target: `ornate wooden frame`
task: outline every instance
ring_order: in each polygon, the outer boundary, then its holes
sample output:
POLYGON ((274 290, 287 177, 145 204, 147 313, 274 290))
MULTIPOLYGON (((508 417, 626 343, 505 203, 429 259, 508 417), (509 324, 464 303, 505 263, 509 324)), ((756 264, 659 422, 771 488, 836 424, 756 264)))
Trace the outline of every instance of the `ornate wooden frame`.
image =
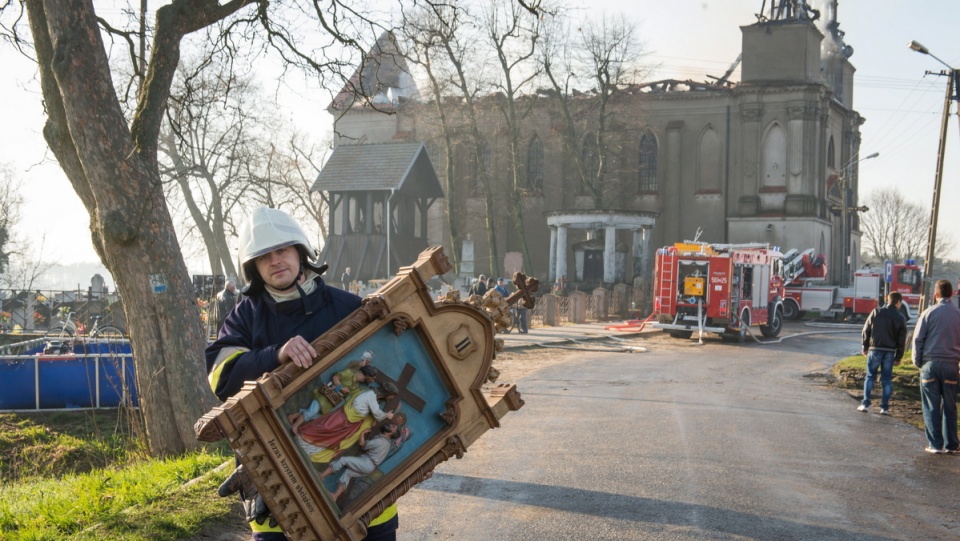
POLYGON ((441 247, 426 249, 412 266, 402 268, 396 276, 364 301, 362 307, 313 342, 319 359, 306 371, 289 363, 245 386, 239 393, 198 420, 195 429, 199 440, 209 442, 227 438, 273 515, 289 537, 296 540, 361 540, 369 522, 449 457, 461 458, 468 447, 489 429, 498 427, 500 418, 524 404, 513 384, 489 385, 497 373, 491 363, 502 342, 494 339, 495 324, 486 311, 455 299, 434 303, 425 281, 452 268, 441 247), (341 510, 333 501, 308 453, 304 452, 290 428, 287 416, 302 397, 372 343, 388 342, 390 333, 409 346, 416 368, 399 375, 382 372, 377 380, 418 384, 420 378, 432 384, 432 395, 423 399, 403 390, 399 395, 406 412, 420 405, 425 422, 431 427, 417 438, 411 438, 393 465, 341 510))

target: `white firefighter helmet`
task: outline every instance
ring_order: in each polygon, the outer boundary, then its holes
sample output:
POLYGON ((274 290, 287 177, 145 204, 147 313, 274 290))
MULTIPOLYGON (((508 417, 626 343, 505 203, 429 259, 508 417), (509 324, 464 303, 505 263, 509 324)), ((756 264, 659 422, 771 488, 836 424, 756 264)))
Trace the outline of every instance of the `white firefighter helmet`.
POLYGON ((265 207, 259 207, 254 210, 249 218, 241 227, 239 231, 239 253, 241 265, 260 256, 283 247, 301 244, 306 250, 309 258, 315 258, 316 254, 310 243, 306 234, 299 224, 288 214, 282 210, 265 207))
POLYGON ((244 280, 251 284, 260 280, 253 261, 260 256, 284 247, 298 245, 302 247, 303 263, 308 267, 322 274, 320 268, 311 263, 317 258, 317 254, 301 226, 288 214, 282 210, 265 207, 258 207, 253 211, 248 219, 239 229, 239 258, 244 280))

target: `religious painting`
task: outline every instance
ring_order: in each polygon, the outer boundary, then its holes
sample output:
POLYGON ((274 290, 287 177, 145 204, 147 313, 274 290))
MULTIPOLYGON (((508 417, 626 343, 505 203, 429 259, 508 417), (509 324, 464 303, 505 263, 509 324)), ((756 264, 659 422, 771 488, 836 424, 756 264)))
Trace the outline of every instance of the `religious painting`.
POLYGON ((391 327, 385 326, 350 351, 313 381, 294 394, 278 412, 289 427, 291 436, 305 462, 312 464, 312 475, 316 484, 323 487, 338 510, 348 507, 420 446, 446 427, 441 416, 451 395, 418 333, 414 330, 396 334, 391 327))

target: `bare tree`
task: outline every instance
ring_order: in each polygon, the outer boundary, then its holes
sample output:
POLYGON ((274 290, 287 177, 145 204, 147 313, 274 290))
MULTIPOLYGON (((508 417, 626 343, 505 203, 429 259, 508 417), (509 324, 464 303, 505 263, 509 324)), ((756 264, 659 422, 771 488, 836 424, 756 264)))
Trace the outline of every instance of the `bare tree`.
POLYGON ((496 275, 500 273, 495 217, 496 211, 492 182, 487 158, 489 154, 489 142, 484 139, 480 132, 478 120, 478 95, 481 91, 483 76, 482 62, 472 58, 470 54, 478 52, 474 46, 478 37, 471 34, 472 17, 462 4, 454 2, 429 11, 438 19, 433 26, 438 34, 436 38, 444 53, 451 69, 450 83, 463 101, 462 110, 466 119, 465 133, 475 167, 477 187, 484 201, 484 228, 487 232, 489 268, 491 274, 496 275), (475 77, 468 77, 469 71, 475 77))
POLYGON ((192 429, 195 420, 216 403, 206 381, 202 360, 206 337, 169 210, 164 199, 158 161, 159 136, 184 37, 205 28, 224 24, 220 42, 239 49, 256 45, 249 38, 263 37, 288 62, 312 70, 322 84, 332 79, 341 80, 364 49, 362 36, 379 35, 381 28, 344 0, 321 2, 226 0, 176 0, 157 9, 151 54, 144 65, 132 60, 143 81, 131 120, 125 118, 112 80, 111 59, 104 46, 102 31, 133 43, 137 30, 117 30, 97 15, 92 0, 26 0, 22 3, 4 3, 3 12, 26 10, 31 40, 18 25, 23 16, 13 12, 6 20, 18 21, 4 31, 26 53, 36 55, 46 112, 45 139, 90 215, 90 227, 95 249, 114 279, 122 296, 137 365, 138 388, 151 451, 157 455, 178 453, 198 446, 192 429), (311 40, 295 34, 310 26, 311 40), (300 24, 308 17, 318 22, 315 26, 300 24), (315 45, 308 51, 297 47, 301 42, 315 45))
POLYGON ((572 34, 568 19, 559 18, 545 29, 540 38, 540 63, 544 74, 558 102, 564 127, 564 138, 568 156, 573 160, 583 193, 592 197, 595 208, 606 208, 604 181, 611 161, 619 152, 619 146, 610 136, 610 101, 623 86, 637 82, 642 76, 639 64, 643 51, 637 37, 635 24, 627 18, 604 15, 598 19, 589 19, 581 22, 573 40, 569 38, 572 34), (586 95, 579 89, 580 84, 590 88, 586 95))
POLYGON ((13 230, 20 220, 20 214, 23 202, 23 197, 21 191, 21 182, 8 164, 0 164, 0 275, 6 273, 12 256, 18 253, 22 247, 14 239, 13 230))
POLYGON ((43 276, 59 263, 45 259, 45 240, 46 234, 43 234, 39 240, 34 240, 31 244, 31 249, 22 246, 10 255, 9 264, 0 278, 0 282, 5 288, 32 291, 39 280, 43 276))
POLYGON ((227 239, 235 231, 234 216, 242 215, 240 202, 250 185, 249 169, 258 167, 262 161, 265 120, 262 116, 266 109, 249 78, 231 71, 230 67, 222 62, 207 62, 181 69, 174 83, 164 129, 160 135, 161 177, 168 186, 167 197, 181 201, 188 218, 180 222, 193 224, 189 229, 202 239, 212 273, 235 278, 237 271, 227 239))
POLYGON ((422 68, 427 79, 432 103, 436 111, 440 124, 439 133, 443 143, 445 190, 445 215, 448 233, 448 241, 453 248, 452 256, 454 268, 460 273, 461 255, 459 249, 463 240, 462 235, 464 210, 456 207, 460 201, 458 185, 456 178, 458 173, 454 157, 455 147, 455 128, 448 112, 445 97, 448 93, 448 82, 450 77, 443 63, 444 53, 440 40, 444 34, 441 20, 425 9, 415 9, 403 14, 405 23, 402 27, 404 41, 407 46, 404 57, 413 64, 422 68))
MULTIPOLYGON (((886 259, 896 262, 902 262, 907 259, 922 259, 926 251, 929 214, 920 204, 907 200, 897 188, 888 188, 870 192, 863 200, 870 210, 860 214, 860 228, 863 233, 863 243, 870 255, 881 261, 886 259)), ((953 242, 952 236, 945 232, 939 235, 935 252, 937 259, 941 259, 952 250, 953 242)))
POLYGON ((327 226, 329 214, 329 204, 320 193, 310 191, 328 154, 329 142, 325 145, 318 145, 311 143, 305 134, 295 132, 289 133, 278 131, 278 137, 284 137, 275 144, 271 144, 271 183, 276 187, 275 192, 279 201, 278 206, 285 207, 303 224, 311 223, 315 226, 306 228, 316 230, 317 243, 315 247, 319 248, 319 239, 327 239, 327 226))
POLYGON ((528 188, 523 157, 525 148, 521 141, 521 125, 530 113, 534 99, 528 99, 518 103, 526 88, 539 74, 531 60, 534 56, 539 32, 538 20, 526 16, 523 7, 508 0, 497 0, 489 3, 483 17, 484 32, 495 53, 500 71, 495 85, 502 97, 497 104, 508 130, 510 184, 507 188, 507 204, 520 245, 527 274, 535 274, 526 240, 523 216, 523 197, 528 188))

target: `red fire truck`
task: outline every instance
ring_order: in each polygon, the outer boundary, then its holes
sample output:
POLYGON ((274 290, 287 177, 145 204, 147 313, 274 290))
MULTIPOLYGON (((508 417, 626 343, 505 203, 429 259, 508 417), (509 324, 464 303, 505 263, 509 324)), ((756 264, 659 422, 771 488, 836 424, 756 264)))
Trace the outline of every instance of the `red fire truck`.
POLYGON ((783 323, 783 293, 785 282, 783 272, 782 254, 766 244, 711 244, 696 242, 683 242, 657 250, 655 262, 654 291, 654 311, 658 321, 653 326, 664 330, 675 338, 689 338, 694 331, 718 333, 725 339, 745 340, 748 327, 756 326, 765 337, 775 337, 780 333, 783 323))
MULTIPOLYGON (((855 272, 851 287, 840 287, 820 284, 826 277, 826 265, 823 255, 809 258, 815 264, 798 266, 795 273, 787 272, 785 276, 788 282, 784 295, 784 317, 789 320, 801 318, 806 311, 817 311, 823 316, 842 316, 846 318, 864 318, 883 300, 885 280, 881 269, 865 267, 855 272)), ((901 264, 894 264, 889 291, 899 291, 904 297, 903 310, 908 320, 915 316, 922 288, 923 272, 913 259, 901 264)), ((790 261, 795 251, 790 251, 785 256, 785 261, 790 261)), ((812 254, 812 250, 807 250, 802 254, 812 254)))

